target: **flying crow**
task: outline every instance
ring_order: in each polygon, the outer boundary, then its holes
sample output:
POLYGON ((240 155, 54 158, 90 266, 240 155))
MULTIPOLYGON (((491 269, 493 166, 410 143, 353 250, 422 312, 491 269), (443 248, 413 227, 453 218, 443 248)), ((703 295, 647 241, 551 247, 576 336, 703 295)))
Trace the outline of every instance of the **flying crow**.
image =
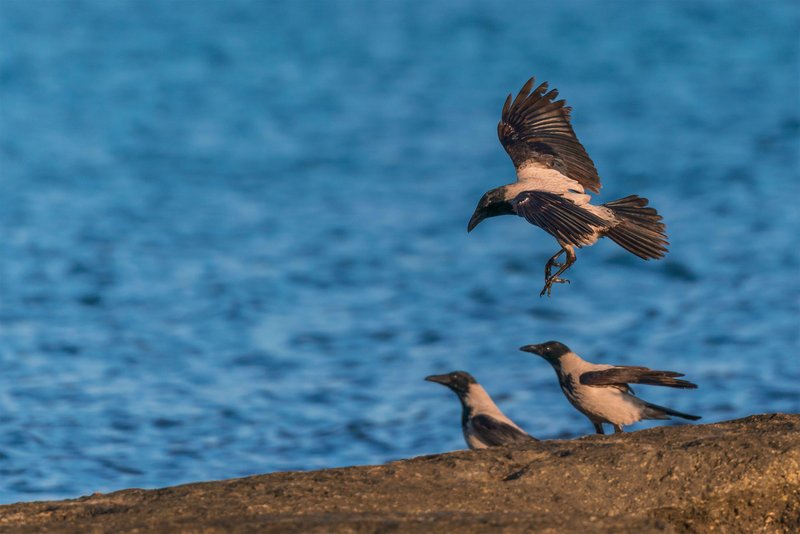
POLYGON ((534 78, 530 78, 513 101, 511 95, 505 100, 497 135, 516 168, 517 182, 487 191, 480 200, 468 224, 468 231, 472 231, 483 219, 500 215, 515 214, 540 227, 556 239, 561 248, 545 265, 545 285, 539 295, 550 294, 552 284, 570 282, 560 276, 576 261, 575 248, 592 245, 601 237, 608 237, 625 249, 645 260, 662 258, 666 253, 668 242, 661 216, 648 205, 648 199, 633 195, 601 205, 590 205, 591 196, 586 192, 597 193, 602 185, 594 164, 577 138, 570 124, 570 110, 563 100, 556 100, 558 93, 555 89, 548 91, 547 81, 534 88, 534 78), (563 264, 557 261, 562 254, 567 254, 563 264), (559 269, 551 274, 554 267, 559 269))
POLYGON ((477 449, 536 441, 536 439, 526 433, 518 426, 501 412, 486 392, 469 373, 462 371, 455 371, 447 374, 427 376, 425 380, 442 384, 454 391, 462 403, 462 429, 467 445, 472 449, 477 449))
POLYGON ((573 406, 589 418, 598 434, 604 434, 602 424, 607 423, 613 425, 615 432, 623 432, 622 425, 629 425, 644 419, 668 419, 673 416, 696 421, 701 417, 683 413, 638 399, 629 384, 641 384, 690 389, 698 388, 696 384, 676 378, 684 375, 676 372, 652 370, 646 367, 618 366, 591 363, 584 360, 560 342, 550 341, 542 344, 523 346, 520 350, 538 355, 548 361, 555 369, 562 391, 573 406))

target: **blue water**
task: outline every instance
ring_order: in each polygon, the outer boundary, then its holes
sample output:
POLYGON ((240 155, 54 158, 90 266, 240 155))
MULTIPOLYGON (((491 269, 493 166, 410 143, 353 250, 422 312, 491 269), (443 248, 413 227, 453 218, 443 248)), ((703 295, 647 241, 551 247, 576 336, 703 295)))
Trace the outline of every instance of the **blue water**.
POLYGON ((464 2, 24 1, 0 1, 0 502, 67 497, 134 486, 153 487, 273 471, 364 464, 463 448, 456 397, 422 377, 456 369, 470 370, 511 417, 539 438, 575 437, 591 432, 591 425, 567 404, 547 363, 516 350, 522 345, 558 338, 589 359, 683 371, 701 386, 696 392, 639 387, 642 397, 718 421, 760 412, 800 411, 800 249, 796 233, 800 223, 800 8, 796 2, 464 2), (634 193, 649 197, 665 218, 673 247, 666 261, 642 262, 608 241, 580 252, 568 286, 557 286, 550 300, 538 298, 544 262, 556 249, 552 238, 515 217, 492 219, 467 236, 465 225, 482 192, 512 180, 514 169, 496 139, 496 125, 506 93, 517 90, 530 75, 551 81, 574 108, 574 127, 604 178, 603 201, 634 193))

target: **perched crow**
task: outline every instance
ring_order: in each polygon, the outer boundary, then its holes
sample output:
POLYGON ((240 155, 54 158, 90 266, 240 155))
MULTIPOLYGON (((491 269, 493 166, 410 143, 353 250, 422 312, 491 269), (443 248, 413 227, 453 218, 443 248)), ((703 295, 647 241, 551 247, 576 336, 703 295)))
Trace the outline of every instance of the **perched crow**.
POLYGON ((447 374, 427 376, 425 380, 442 384, 449 388, 457 394, 462 404, 462 429, 467 445, 472 449, 477 449, 536 441, 536 439, 526 433, 500 411, 486 392, 469 373, 462 371, 455 371, 447 374))
POLYGON ((648 200, 634 195, 601 205, 590 205, 591 197, 586 191, 597 193, 602 185, 594 164, 577 138, 570 124, 570 110, 563 100, 556 100, 557 90, 547 91, 548 85, 546 81, 531 91, 535 80, 531 78, 512 101, 512 94, 507 97, 498 126, 499 139, 516 168, 517 182, 487 191, 480 200, 468 224, 468 231, 472 231, 483 219, 500 215, 516 214, 549 233, 558 241, 561 249, 549 259, 545 267, 545 285, 539 295, 550 294, 552 284, 569 282, 560 276, 576 261, 575 247, 591 246, 601 237, 607 236, 623 248, 645 260, 662 258, 666 253, 668 242, 661 216, 648 205, 648 200), (564 263, 556 262, 563 253, 567 255, 564 263), (551 274, 553 266, 559 269, 551 274))
POLYGON ((684 375, 676 372, 652 370, 645 367, 602 365, 585 361, 560 342, 551 341, 542 344, 523 346, 520 350, 538 355, 548 361, 555 369, 562 391, 573 406, 589 418, 598 434, 604 434, 602 423, 612 424, 616 432, 623 432, 622 425, 629 425, 644 419, 669 419, 674 416, 697 421, 700 417, 683 413, 638 399, 629 384, 641 384, 690 389, 697 388, 696 384, 676 378, 684 375))

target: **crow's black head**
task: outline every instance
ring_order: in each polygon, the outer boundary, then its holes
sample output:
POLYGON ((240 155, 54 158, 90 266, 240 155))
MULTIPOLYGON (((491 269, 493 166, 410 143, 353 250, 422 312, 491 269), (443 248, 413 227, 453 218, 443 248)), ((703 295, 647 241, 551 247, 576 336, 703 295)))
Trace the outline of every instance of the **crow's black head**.
POLYGON ((541 344, 527 345, 520 348, 521 351, 532 353, 537 355, 545 359, 550 362, 557 362, 560 358, 562 356, 571 350, 565 345, 557 341, 549 341, 541 344))
POLYGON ((468 224, 468 232, 470 232, 484 219, 496 216, 515 213, 511 204, 505 198, 505 186, 488 191, 482 196, 468 224))
POLYGON ((460 396, 467 394, 471 384, 475 384, 477 383, 473 376, 466 372, 462 371, 455 371, 450 373, 439 375, 432 375, 425 378, 426 381, 436 382, 446 386, 460 396))

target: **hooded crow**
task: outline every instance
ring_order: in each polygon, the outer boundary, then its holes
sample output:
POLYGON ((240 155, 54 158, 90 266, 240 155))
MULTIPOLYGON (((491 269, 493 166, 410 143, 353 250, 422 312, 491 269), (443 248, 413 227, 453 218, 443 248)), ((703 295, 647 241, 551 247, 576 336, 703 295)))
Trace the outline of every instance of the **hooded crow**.
POLYGON ((662 258, 666 253, 668 242, 661 216, 648 203, 648 199, 633 195, 601 205, 590 205, 591 197, 587 192, 598 193, 602 184, 594 164, 577 138, 570 124, 570 110, 563 100, 556 100, 558 90, 549 90, 546 81, 534 89, 534 78, 530 78, 512 102, 512 94, 506 99, 498 127, 499 139, 516 168, 517 182, 487 191, 480 200, 468 224, 468 233, 485 219, 493 216, 516 214, 555 237, 561 248, 545 265, 545 284, 539 296, 550 295, 552 284, 570 282, 560 277, 576 260, 575 248, 592 245, 602 237, 608 237, 626 250, 645 260, 662 258), (557 261, 562 254, 567 254, 563 264, 557 261), (550 273, 555 266, 558 272, 550 273))
POLYGON ((616 432, 623 432, 622 425, 629 425, 644 419, 668 419, 673 416, 696 421, 701 417, 683 413, 647 402, 636 397, 629 384, 643 384, 688 389, 698 388, 696 384, 676 378, 685 375, 675 372, 653 370, 643 367, 596 364, 585 361, 563 344, 556 341, 550 341, 542 344, 523 346, 520 350, 538 355, 548 361, 555 369, 562 391, 573 406, 589 418, 598 434, 604 434, 602 423, 612 424, 616 432))
POLYGON ((518 426, 501 412, 486 392, 469 373, 462 371, 455 371, 447 374, 427 376, 425 380, 442 384, 456 393, 462 405, 462 429, 465 440, 470 449, 478 449, 537 441, 518 426))

